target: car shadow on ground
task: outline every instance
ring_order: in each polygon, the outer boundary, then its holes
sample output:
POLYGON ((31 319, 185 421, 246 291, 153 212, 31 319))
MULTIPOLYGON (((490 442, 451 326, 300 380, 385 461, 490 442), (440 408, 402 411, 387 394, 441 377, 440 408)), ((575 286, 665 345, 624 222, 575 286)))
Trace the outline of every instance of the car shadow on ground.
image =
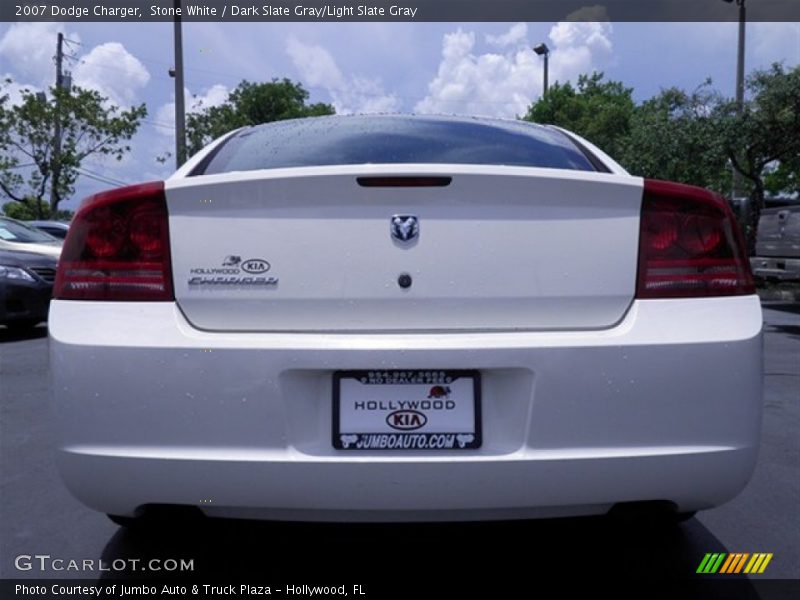
MULTIPOLYGON (((695 518, 681 524, 656 525, 622 522, 604 517, 579 518, 479 523, 417 524, 323 524, 201 520, 195 526, 134 530, 120 529, 107 543, 101 559, 108 565, 117 559, 139 558, 138 566, 152 559, 193 559, 194 571, 188 574, 191 580, 217 581, 222 577, 231 584, 256 581, 275 586, 330 581, 350 584, 368 580, 384 590, 413 592, 421 577, 429 578, 434 586, 445 583, 450 591, 512 586, 542 578, 567 575, 578 583, 583 578, 599 575, 605 579, 636 579, 698 582, 697 569, 706 552, 726 552, 724 545, 695 518)), ((759 598, 746 577, 729 574, 722 598, 759 598)), ((130 568, 103 574, 107 578, 152 578, 154 573, 130 568)), ((717 597, 712 590, 703 588, 701 598, 717 597)), ((181 574, 157 573, 178 579, 181 574)))
POLYGON ((793 338, 800 339, 800 326, 796 325, 786 325, 774 324, 767 327, 766 331, 782 333, 793 338))
POLYGON ((761 304, 763 308, 785 312, 790 312, 794 314, 800 314, 800 302, 765 302, 761 304))
POLYGON ((0 326, 0 344, 8 342, 15 342, 36 339, 46 337, 48 333, 47 325, 43 324, 37 325, 39 326, 20 329, 13 328, 9 328, 5 326, 0 326))

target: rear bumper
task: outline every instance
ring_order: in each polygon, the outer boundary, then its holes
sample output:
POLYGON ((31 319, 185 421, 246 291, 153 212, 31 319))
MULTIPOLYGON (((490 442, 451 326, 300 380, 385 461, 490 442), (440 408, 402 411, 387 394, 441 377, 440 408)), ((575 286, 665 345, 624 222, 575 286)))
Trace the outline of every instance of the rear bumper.
POLYGON ((127 515, 146 503, 194 505, 213 515, 294 519, 369 520, 498 518, 602 513, 618 502, 668 500, 684 511, 713 507, 730 499, 745 486, 755 465, 760 427, 762 383, 761 312, 757 297, 635 302, 622 322, 610 330, 586 332, 420 334, 275 334, 209 333, 193 329, 170 303, 94 303, 53 301, 50 322, 51 367, 60 434, 58 464, 67 486, 83 503, 103 512, 127 515), (331 446, 331 374, 338 369, 478 369, 482 375, 483 447, 473 451, 341 452, 331 446))
POLYGON ((767 279, 790 280, 800 280, 800 259, 773 257, 764 257, 758 256, 750 258, 752 271, 755 276, 767 279))

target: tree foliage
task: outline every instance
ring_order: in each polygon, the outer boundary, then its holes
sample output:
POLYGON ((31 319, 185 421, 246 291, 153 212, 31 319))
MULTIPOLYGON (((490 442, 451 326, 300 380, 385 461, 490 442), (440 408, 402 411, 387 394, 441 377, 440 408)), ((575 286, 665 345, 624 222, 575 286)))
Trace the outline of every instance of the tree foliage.
POLYGON ((601 73, 580 77, 576 89, 570 83, 554 85, 547 94, 531 105, 524 119, 562 126, 583 136, 613 156, 631 173, 647 177, 677 181, 713 189, 727 196, 731 195, 734 169, 740 174, 737 195, 750 197, 750 213, 743 223, 750 248, 754 243, 756 226, 766 193, 781 194, 800 194, 800 66, 787 70, 782 64, 773 64, 770 69, 753 71, 747 79, 748 98, 742 107, 713 89, 709 80, 690 93, 677 88, 664 89, 658 95, 637 105, 633 102, 630 89, 619 82, 604 81, 601 73))
POLYGON ((74 213, 73 211, 60 209, 53 213, 50 210, 50 206, 48 202, 43 200, 36 201, 32 199, 26 199, 21 202, 8 202, 2 206, 3 214, 9 217, 22 221, 48 218, 61 221, 70 221, 74 213))
POLYGON ((244 80, 231 92, 226 102, 218 106, 202 108, 200 111, 187 114, 187 148, 189 155, 196 153, 214 139, 234 129, 274 121, 301 117, 318 116, 333 114, 334 110, 331 105, 323 103, 307 104, 309 94, 300 83, 295 83, 285 78, 280 80, 276 79, 265 83, 254 83, 244 80))
POLYGON ((603 81, 604 74, 596 72, 591 75, 581 75, 575 88, 568 82, 564 84, 555 83, 538 101, 531 105, 524 119, 529 121, 557 125, 574 132, 590 141, 612 156, 619 156, 622 149, 622 144, 629 132, 630 122, 634 107, 631 88, 627 88, 619 81, 603 81))
POLYGON ((765 191, 769 194, 776 195, 800 195, 800 155, 793 158, 789 157, 782 159, 778 165, 768 169, 764 176, 765 191))
POLYGON ((749 213, 745 217, 743 224, 749 251, 754 252, 758 223, 767 190, 776 193, 797 193, 800 176, 800 66, 787 71, 782 64, 775 63, 770 69, 752 71, 746 82, 749 97, 741 108, 733 101, 727 100, 719 103, 715 111, 715 118, 718 130, 716 134, 727 156, 747 186, 750 198, 749 213))
POLYGON ((59 203, 73 193, 81 164, 92 155, 106 156, 119 160, 131 149, 127 143, 137 131, 141 120, 147 113, 144 104, 124 110, 112 105, 96 91, 77 88, 51 88, 48 97, 23 89, 20 104, 10 104, 9 95, 3 92, 10 81, 6 79, 0 92, 0 193, 10 200, 22 203, 26 202, 38 212, 37 218, 45 218, 57 212, 59 203), (61 135, 60 152, 56 152, 56 125, 60 123, 61 135))
POLYGON ((675 87, 663 90, 656 96, 637 106, 633 112, 629 134, 622 142, 622 152, 619 157, 621 163, 631 172, 645 177, 669 180, 706 187, 722 193, 729 193, 732 179, 724 146, 718 132, 718 123, 713 110, 721 100, 720 95, 710 87, 712 82, 708 81, 690 94, 675 87))
POLYGON ((758 206, 762 206, 768 180, 771 175, 773 191, 778 191, 775 184, 783 182, 791 188, 785 191, 796 191, 800 164, 800 66, 787 71, 781 64, 775 63, 770 69, 753 71, 747 79, 749 95, 740 112, 735 102, 729 100, 720 102, 716 108, 717 135, 724 150, 738 172, 750 182, 753 198, 758 206))

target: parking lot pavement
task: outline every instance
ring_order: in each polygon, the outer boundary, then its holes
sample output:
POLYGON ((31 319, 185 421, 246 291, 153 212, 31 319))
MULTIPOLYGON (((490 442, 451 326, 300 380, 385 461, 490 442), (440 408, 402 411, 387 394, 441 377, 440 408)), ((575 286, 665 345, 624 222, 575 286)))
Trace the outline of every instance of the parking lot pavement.
MULTIPOLYGON (((53 434, 48 395, 47 337, 44 326, 25 336, 0 331, 0 577, 109 577, 121 573, 32 572, 16 570, 13 561, 21 554, 43 554, 69 559, 103 559, 107 566, 115 559, 193 559, 195 574, 230 573, 279 577, 281 573, 297 574, 299 564, 310 577, 330 573, 345 576, 392 574, 410 561, 444 577, 470 576, 482 581, 487 557, 503 558, 505 577, 517 578, 563 570, 565 561, 574 561, 582 569, 625 576, 690 577, 706 552, 773 552, 768 574, 774 578, 800 578, 800 520, 796 517, 800 499, 800 320, 800 305, 773 304, 765 306, 765 403, 762 448, 754 477, 744 492, 729 504, 701 514, 678 528, 654 530, 623 526, 602 518, 471 524, 401 525, 313 525, 240 522, 209 523, 192 530, 169 530, 139 536, 119 529, 104 517, 83 507, 69 495, 57 476, 52 459, 53 434)), ((153 575, 125 568, 124 575, 153 575)))

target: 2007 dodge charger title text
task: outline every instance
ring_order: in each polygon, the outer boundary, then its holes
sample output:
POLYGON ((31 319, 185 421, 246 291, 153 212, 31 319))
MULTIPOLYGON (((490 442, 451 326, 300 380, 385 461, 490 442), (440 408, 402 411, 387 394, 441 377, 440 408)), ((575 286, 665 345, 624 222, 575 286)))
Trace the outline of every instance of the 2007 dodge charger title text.
POLYGON ((734 219, 724 199, 700 188, 634 177, 591 143, 558 128, 516 122, 453 117, 349 116, 284 121, 238 130, 212 143, 166 180, 103 192, 86 200, 74 219, 60 260, 50 317, 50 348, 60 434, 58 461, 65 482, 79 500, 124 522, 154 506, 195 507, 212 516, 324 520, 482 519, 594 514, 646 502, 681 516, 728 501, 744 487, 754 468, 759 440, 762 374, 761 311, 734 219))

